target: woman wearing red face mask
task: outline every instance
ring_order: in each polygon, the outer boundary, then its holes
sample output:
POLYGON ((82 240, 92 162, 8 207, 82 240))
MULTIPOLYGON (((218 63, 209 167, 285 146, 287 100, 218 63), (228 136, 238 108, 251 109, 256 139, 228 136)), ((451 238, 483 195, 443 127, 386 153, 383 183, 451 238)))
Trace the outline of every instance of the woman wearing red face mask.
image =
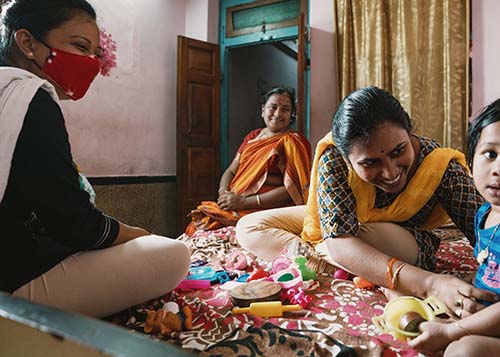
POLYGON ((15 0, 3 6, 0 54, 0 194, 0 230, 2 245, 0 253, 0 290, 37 302, 98 317, 105 316, 164 294, 175 287, 187 273, 190 259, 187 247, 180 242, 151 234, 142 228, 129 226, 99 211, 93 204, 73 161, 63 115, 58 102, 62 99, 81 99, 100 70, 99 56, 101 51, 95 11, 86 0, 15 0))

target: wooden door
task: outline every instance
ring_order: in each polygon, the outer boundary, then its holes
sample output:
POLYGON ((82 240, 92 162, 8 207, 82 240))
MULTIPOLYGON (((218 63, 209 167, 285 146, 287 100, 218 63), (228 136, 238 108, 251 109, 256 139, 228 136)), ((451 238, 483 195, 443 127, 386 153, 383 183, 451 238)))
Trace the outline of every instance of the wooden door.
POLYGON ((178 232, 182 233, 189 221, 188 215, 202 200, 216 200, 220 175, 220 57, 218 45, 179 36, 178 43, 177 116, 177 224, 178 232))
POLYGON ((308 58, 306 50, 306 44, 308 40, 308 31, 307 29, 305 13, 301 12, 298 19, 298 29, 297 52, 297 125, 297 130, 306 135, 306 120, 306 84, 305 77, 308 64, 308 58))

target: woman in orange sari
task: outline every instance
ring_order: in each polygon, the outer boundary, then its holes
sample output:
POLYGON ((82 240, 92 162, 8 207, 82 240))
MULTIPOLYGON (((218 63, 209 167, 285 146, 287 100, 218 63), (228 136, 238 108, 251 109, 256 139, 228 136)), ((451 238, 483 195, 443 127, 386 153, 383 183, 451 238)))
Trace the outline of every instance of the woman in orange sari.
POLYGON ((295 205, 301 205, 306 203, 310 172, 311 158, 311 146, 306 137, 292 128, 295 116, 295 97, 292 91, 277 86, 263 96, 261 115, 267 127, 251 131, 244 139, 238 150, 234 159, 222 176, 220 181, 217 202, 207 201, 202 202, 192 213, 192 220, 185 232, 190 235, 197 230, 210 230, 229 225, 235 225, 238 219, 244 215, 258 210, 295 205))

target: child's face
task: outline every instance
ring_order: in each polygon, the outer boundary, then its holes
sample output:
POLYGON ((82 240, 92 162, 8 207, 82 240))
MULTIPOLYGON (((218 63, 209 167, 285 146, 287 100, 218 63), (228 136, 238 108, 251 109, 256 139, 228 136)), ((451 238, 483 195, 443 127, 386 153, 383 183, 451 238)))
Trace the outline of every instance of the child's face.
POLYGON ((478 190, 484 198, 494 206, 500 207, 500 120, 483 128, 478 142, 475 151, 472 170, 474 182, 478 190))

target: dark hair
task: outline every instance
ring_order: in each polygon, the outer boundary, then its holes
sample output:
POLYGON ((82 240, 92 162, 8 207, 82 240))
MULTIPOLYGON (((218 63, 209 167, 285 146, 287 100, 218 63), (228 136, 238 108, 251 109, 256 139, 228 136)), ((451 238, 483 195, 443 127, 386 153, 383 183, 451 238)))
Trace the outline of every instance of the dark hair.
POLYGON ((467 147, 467 161, 470 168, 472 171, 473 162, 473 158, 475 153, 476 147, 480 137, 482 130, 486 127, 500 120, 500 99, 497 99, 492 103, 485 107, 471 124, 468 130, 467 147))
POLYGON ((48 32, 59 27, 64 23, 79 15, 86 15, 96 21, 96 13, 93 7, 85 0, 13 0, 2 5, 0 43, 0 60, 4 63, 8 55, 12 46, 13 34, 20 29, 27 29, 37 40, 42 40, 48 32))
POLYGON ((344 98, 333 117, 332 122, 332 136, 336 146, 346 158, 351 151, 353 141, 362 138, 366 139, 380 126, 388 122, 396 125, 410 132, 412 129, 411 121, 407 113, 395 97, 388 92, 374 86, 370 86, 354 91, 344 98))
POLYGON ((265 105, 269 99, 272 95, 277 94, 288 96, 290 100, 291 104, 291 118, 290 125, 291 123, 292 125, 296 118, 296 104, 295 91, 293 88, 279 87, 273 87, 273 88, 264 94, 262 95, 261 102, 262 105, 265 105))

